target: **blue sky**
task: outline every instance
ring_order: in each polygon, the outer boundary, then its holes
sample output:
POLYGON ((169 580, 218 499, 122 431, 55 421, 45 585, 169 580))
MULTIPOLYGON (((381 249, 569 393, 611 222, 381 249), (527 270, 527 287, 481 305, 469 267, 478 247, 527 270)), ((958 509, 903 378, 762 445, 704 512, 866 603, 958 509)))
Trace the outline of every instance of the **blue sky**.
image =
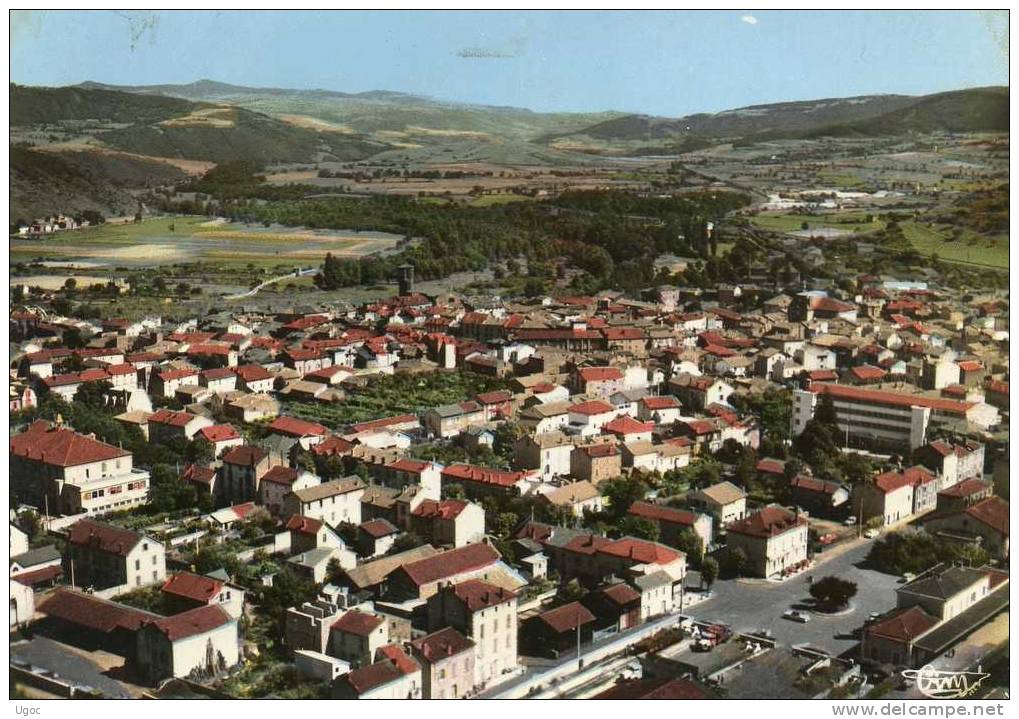
POLYGON ((352 92, 384 89, 422 94, 446 100, 524 107, 545 111, 619 110, 671 116, 728 109, 756 103, 880 93, 916 94, 1008 82, 1007 16, 974 11, 834 12, 775 11, 601 12, 455 11, 267 12, 188 12, 111 11, 13 11, 11 37, 11 80, 21 84, 58 86, 93 80, 115 84, 187 83, 202 77, 241 85, 328 89, 352 92))

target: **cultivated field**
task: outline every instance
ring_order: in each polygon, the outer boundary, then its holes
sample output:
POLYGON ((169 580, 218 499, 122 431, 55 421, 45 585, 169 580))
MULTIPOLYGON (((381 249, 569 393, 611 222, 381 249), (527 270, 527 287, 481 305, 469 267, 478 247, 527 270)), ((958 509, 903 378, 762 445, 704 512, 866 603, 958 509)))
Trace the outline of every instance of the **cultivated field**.
POLYGON ((24 262, 40 258, 96 262, 100 261, 111 266, 141 267, 208 260, 223 263, 293 262, 307 265, 320 264, 326 253, 354 257, 393 250, 402 237, 381 232, 325 231, 275 226, 265 227, 213 221, 197 217, 163 217, 144 220, 140 223, 108 224, 97 228, 61 233, 46 238, 12 239, 10 245, 11 262, 24 262))

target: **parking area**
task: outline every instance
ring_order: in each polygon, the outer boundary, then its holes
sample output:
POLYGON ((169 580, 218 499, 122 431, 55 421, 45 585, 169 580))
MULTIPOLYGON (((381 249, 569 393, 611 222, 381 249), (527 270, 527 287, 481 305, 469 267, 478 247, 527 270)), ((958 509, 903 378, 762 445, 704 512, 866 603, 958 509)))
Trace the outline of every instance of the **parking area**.
POLYGON ((850 633, 861 626, 872 612, 883 613, 893 608, 896 600, 894 592, 900 578, 856 566, 864 560, 870 549, 871 541, 861 541, 843 550, 836 550, 828 557, 821 556, 813 568, 783 582, 728 580, 716 582, 712 587, 712 596, 687 612, 698 620, 725 622, 736 632, 770 631, 780 645, 808 644, 836 655, 846 652, 859 642, 850 633), (818 579, 831 574, 856 583, 860 590, 852 601, 852 611, 838 616, 829 616, 809 613, 809 621, 801 623, 781 618, 784 611, 800 605, 810 597, 808 578, 818 579))

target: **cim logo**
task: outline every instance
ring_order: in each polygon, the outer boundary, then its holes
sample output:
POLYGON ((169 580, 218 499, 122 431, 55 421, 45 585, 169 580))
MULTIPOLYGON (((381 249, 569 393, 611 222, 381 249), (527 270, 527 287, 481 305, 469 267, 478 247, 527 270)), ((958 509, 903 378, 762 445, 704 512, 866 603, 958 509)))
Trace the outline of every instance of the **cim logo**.
POLYGON ((905 670, 901 673, 904 678, 915 680, 917 689, 926 696, 931 698, 948 699, 963 698, 973 693, 989 675, 981 671, 982 667, 978 667, 976 672, 963 672, 940 670, 925 664, 920 670, 905 670))

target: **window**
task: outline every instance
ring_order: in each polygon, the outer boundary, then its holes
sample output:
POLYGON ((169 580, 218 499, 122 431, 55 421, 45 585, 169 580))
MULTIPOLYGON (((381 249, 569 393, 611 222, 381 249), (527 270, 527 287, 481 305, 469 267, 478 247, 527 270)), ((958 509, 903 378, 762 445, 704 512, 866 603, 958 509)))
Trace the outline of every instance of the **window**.
POLYGON ((135 566, 136 570, 140 570, 140 560, 136 560, 135 562, 135 566))
POLYGON ((152 559, 152 564, 154 567, 157 563, 157 560, 158 558, 156 554, 153 554, 152 559))
POLYGON ((142 544, 142 551, 145 552, 147 552, 148 548, 148 546, 147 542, 142 544))

